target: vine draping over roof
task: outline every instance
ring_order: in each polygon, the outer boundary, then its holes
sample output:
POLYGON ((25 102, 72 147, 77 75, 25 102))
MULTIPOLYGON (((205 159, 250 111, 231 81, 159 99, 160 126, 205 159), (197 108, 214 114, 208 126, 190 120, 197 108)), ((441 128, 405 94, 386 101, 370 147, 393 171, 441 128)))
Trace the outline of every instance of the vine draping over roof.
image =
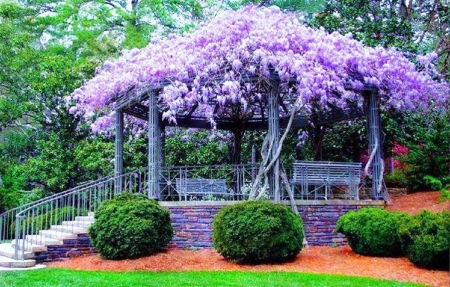
POLYGON ((430 102, 438 105, 449 101, 450 89, 448 83, 433 80, 430 74, 434 73, 432 57, 422 56, 421 60, 426 72, 418 72, 415 65, 395 49, 374 48, 368 47, 353 39, 351 35, 329 34, 323 30, 316 30, 301 25, 294 14, 281 12, 277 7, 261 8, 249 6, 240 10, 223 12, 210 22, 204 24, 193 33, 153 39, 146 48, 127 51, 121 57, 107 61, 97 72, 96 76, 74 91, 67 101, 76 103, 70 111, 92 122, 93 132, 100 132, 112 125, 115 99, 142 95, 151 87, 158 87, 158 105, 165 119, 175 121, 178 114, 194 114, 203 117, 214 125, 216 119, 227 118, 246 119, 263 114, 265 97, 274 80, 280 83, 281 117, 286 116, 296 100, 306 113, 314 107, 326 110, 332 107, 346 108, 349 103, 361 102, 358 91, 368 86, 377 88, 384 107, 398 109, 413 109, 426 108, 430 102))

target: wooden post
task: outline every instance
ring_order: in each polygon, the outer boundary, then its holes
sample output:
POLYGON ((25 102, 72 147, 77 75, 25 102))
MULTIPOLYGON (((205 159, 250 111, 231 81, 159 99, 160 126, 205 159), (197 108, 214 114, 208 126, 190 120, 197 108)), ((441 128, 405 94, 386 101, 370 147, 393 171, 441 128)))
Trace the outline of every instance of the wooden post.
POLYGON ((122 185, 122 178, 120 177, 123 173, 123 138, 124 118, 123 111, 120 109, 116 111, 116 120, 115 133, 116 131, 115 138, 115 166, 114 170, 115 182, 114 181, 115 194, 121 193, 122 185))
POLYGON ((373 90, 368 90, 363 93, 365 99, 367 103, 368 128, 369 140, 369 155, 375 154, 372 161, 372 186, 371 191, 372 199, 379 200, 383 198, 383 191, 379 188, 382 187, 383 173, 382 151, 381 126, 381 120, 379 108, 379 99, 377 91, 373 90))
POLYGON ((161 165, 161 136, 159 116, 159 112, 157 104, 157 96, 156 92, 152 91, 150 92, 149 103, 148 136, 148 197, 152 199, 159 199, 160 195, 160 188, 159 184, 161 165))
MULTIPOLYGON (((269 157, 269 163, 276 157, 276 152, 278 148, 279 144, 280 131, 279 120, 279 105, 278 101, 279 93, 279 81, 274 81, 269 92, 268 99, 268 132, 272 146, 269 157)), ((277 159, 272 167, 269 172, 269 194, 271 198, 273 198, 274 202, 280 202, 281 198, 280 191, 279 168, 279 159, 277 159)))

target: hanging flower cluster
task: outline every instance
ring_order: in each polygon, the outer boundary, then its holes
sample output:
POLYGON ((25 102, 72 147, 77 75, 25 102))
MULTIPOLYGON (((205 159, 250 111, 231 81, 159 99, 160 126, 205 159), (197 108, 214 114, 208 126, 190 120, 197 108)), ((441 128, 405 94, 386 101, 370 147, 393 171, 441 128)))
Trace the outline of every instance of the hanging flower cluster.
MULTIPOLYGON (((263 87, 267 87, 274 73, 278 75, 282 94, 306 107, 313 105, 325 108, 331 105, 345 108, 348 103, 360 97, 358 91, 369 85, 377 88, 385 106, 397 109, 413 109, 426 108, 430 102, 438 105, 449 101, 450 93, 449 83, 434 81, 429 74, 417 71, 415 65, 395 49, 373 48, 365 46, 348 35, 343 36, 338 33, 331 33, 302 26, 293 14, 281 12, 278 7, 260 8, 249 6, 237 11, 225 11, 212 21, 201 26, 191 34, 154 39, 144 49, 127 51, 120 58, 107 61, 97 72, 96 76, 74 91, 67 101, 75 104, 70 111, 92 122, 93 130, 98 131, 106 128, 112 117, 110 111, 114 109, 114 99, 126 94, 139 93, 151 86, 165 85, 157 101, 165 119, 174 121, 176 115, 197 107, 196 112, 214 123, 214 118, 227 117, 250 117, 256 113, 257 103, 265 96, 263 87)), ((432 68, 428 62, 428 71, 432 68)))

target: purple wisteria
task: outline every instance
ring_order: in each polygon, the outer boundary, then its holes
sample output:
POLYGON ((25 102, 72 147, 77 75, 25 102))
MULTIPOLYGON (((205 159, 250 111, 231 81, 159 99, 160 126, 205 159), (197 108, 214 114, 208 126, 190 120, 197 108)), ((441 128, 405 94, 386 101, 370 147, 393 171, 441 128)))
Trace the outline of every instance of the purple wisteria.
MULTIPOLYGON (((314 103, 324 108, 333 105, 345 108, 349 101, 360 99, 358 90, 368 85, 378 88, 384 107, 398 109, 425 109, 429 104, 440 105, 449 101, 450 91, 448 83, 433 80, 429 73, 418 72, 414 64, 394 49, 366 47, 348 35, 344 36, 337 33, 328 33, 323 30, 316 30, 301 25, 294 14, 281 12, 277 7, 263 8, 249 6, 237 11, 224 11, 213 20, 199 27, 195 32, 186 35, 154 39, 144 49, 127 51, 120 58, 107 61, 97 72, 96 76, 74 91, 67 101, 75 104, 70 111, 92 122, 92 131, 97 132, 107 129, 112 123, 112 114, 114 99, 128 92, 138 93, 152 85, 167 84, 159 95, 158 104, 166 119, 175 120, 175 115, 187 111, 198 104, 196 113, 200 113, 214 124, 214 118, 230 116, 249 117, 254 114, 255 103, 265 96, 261 87, 269 82, 272 70, 279 75, 282 95, 295 99, 306 108, 314 103), (214 108, 210 102, 218 103, 221 108, 214 108), (256 81, 245 81, 250 75, 256 81), (240 115, 235 115, 237 108, 240 115)), ((428 60, 426 71, 434 70, 428 60)), ((428 57, 422 57, 421 61, 426 61, 428 57)))

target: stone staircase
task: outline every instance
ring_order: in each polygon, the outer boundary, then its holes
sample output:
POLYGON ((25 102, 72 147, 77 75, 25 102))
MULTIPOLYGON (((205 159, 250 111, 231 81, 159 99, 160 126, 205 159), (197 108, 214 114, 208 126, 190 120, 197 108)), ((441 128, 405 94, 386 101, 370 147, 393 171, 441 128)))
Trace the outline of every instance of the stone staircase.
POLYGON ((0 267, 7 268, 30 268, 36 266, 35 254, 41 252, 47 251, 47 246, 55 246, 64 244, 63 240, 72 239, 77 239, 78 235, 87 233, 89 227, 94 221, 94 214, 90 212, 87 216, 76 216, 74 221, 64 221, 59 225, 52 225, 49 230, 40 230, 37 235, 26 235, 24 242, 21 238, 18 244, 19 252, 19 256, 21 256, 23 251, 23 260, 14 260, 16 243, 14 239, 8 243, 0 243, 0 267))

